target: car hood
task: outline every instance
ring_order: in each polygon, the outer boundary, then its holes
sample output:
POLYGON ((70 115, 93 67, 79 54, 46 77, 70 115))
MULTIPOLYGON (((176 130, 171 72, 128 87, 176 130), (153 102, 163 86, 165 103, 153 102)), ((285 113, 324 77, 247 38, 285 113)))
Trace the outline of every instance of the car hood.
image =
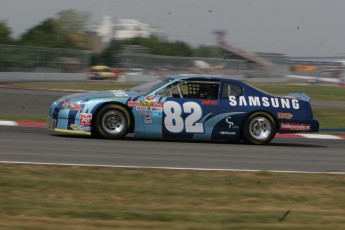
POLYGON ((57 101, 57 103, 65 101, 70 101, 74 102, 79 101, 88 101, 92 99, 108 99, 121 100, 133 97, 140 96, 139 93, 133 91, 127 90, 110 90, 108 91, 98 91, 81 93, 73 94, 65 96, 61 98, 57 101))

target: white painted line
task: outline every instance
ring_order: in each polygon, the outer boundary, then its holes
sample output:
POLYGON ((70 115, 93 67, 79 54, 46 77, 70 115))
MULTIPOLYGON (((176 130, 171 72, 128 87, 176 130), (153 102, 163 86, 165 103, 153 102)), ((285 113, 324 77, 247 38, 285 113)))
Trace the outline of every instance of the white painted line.
POLYGON ((12 121, 0 120, 0 125, 7 126, 18 126, 17 122, 12 121))
POLYGON ((342 138, 334 135, 318 134, 297 134, 306 138, 321 139, 344 139, 342 138))
POLYGON ((58 163, 54 163, 34 162, 30 162, 10 161, 0 161, 0 163, 7 164, 24 164, 33 165, 62 166, 83 167, 95 167, 114 168, 118 168, 139 169, 151 169, 172 170, 181 170, 202 171, 217 171, 238 172, 261 172, 282 173, 307 174, 326 174, 345 175, 345 172, 327 172, 307 171, 291 171, 269 170, 264 169, 260 170, 256 170, 234 169, 224 169, 202 168, 197 168, 163 167, 157 167, 135 166, 130 166, 110 165, 106 165, 84 164, 78 164, 58 163))

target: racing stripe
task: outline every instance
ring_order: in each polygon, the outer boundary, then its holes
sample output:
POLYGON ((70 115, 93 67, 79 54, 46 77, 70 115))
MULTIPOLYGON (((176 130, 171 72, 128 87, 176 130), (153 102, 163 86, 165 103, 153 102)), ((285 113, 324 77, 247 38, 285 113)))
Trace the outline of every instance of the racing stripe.
POLYGON ((244 113, 246 112, 233 112, 229 113, 226 113, 220 114, 211 118, 212 119, 207 120, 204 124, 205 129, 205 133, 203 134, 194 134, 193 139, 208 140, 212 139, 211 138, 213 129, 217 123, 226 117, 231 115, 235 115, 244 113))
POLYGON ((70 128, 71 126, 71 125, 76 123, 76 118, 79 113, 79 111, 73 110, 69 110, 68 116, 67 129, 72 129, 70 128))
POLYGON ((59 119, 57 121, 57 125, 56 127, 60 129, 68 129, 68 114, 69 110, 60 110, 59 114, 58 115, 59 119))

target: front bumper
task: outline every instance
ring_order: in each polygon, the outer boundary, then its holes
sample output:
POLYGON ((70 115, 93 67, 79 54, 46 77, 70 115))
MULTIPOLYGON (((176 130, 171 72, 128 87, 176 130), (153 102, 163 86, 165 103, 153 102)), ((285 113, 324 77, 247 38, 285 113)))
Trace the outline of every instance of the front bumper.
POLYGON ((53 131, 57 132, 70 133, 74 134, 91 135, 91 127, 89 126, 80 125, 80 124, 79 120, 74 120, 76 119, 71 120, 71 119, 58 118, 58 120, 55 119, 49 116, 48 115, 47 124, 47 128, 53 131))

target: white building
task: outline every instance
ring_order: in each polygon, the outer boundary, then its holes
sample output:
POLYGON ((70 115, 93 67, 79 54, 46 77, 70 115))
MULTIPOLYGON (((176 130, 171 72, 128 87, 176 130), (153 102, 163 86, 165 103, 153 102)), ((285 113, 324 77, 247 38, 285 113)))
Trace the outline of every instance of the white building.
POLYGON ((148 24, 143 23, 138 20, 132 19, 120 19, 115 25, 115 32, 113 38, 117 40, 121 40, 128 39, 136 37, 141 37, 148 38, 156 31, 148 24))
POLYGON ((147 24, 135 19, 120 19, 114 22, 113 18, 110 16, 103 16, 99 24, 93 25, 90 32, 95 35, 101 37, 103 43, 107 43, 114 39, 119 40, 130 39, 136 37, 143 37, 147 38, 154 34, 158 33, 158 31, 148 24, 147 24))
POLYGON ((108 16, 103 16, 103 17, 99 25, 95 26, 94 32, 95 32, 97 36, 101 37, 103 43, 107 43, 110 42, 113 36, 114 30, 114 26, 112 17, 108 16))
POLYGON ((97 53, 102 51, 109 43, 112 39, 119 40, 130 39, 136 37, 141 37, 148 38, 154 34, 157 36, 162 37, 164 33, 154 28, 150 25, 135 19, 120 19, 115 22, 111 16, 103 16, 100 23, 92 25, 89 30, 91 45, 91 50, 97 53))

